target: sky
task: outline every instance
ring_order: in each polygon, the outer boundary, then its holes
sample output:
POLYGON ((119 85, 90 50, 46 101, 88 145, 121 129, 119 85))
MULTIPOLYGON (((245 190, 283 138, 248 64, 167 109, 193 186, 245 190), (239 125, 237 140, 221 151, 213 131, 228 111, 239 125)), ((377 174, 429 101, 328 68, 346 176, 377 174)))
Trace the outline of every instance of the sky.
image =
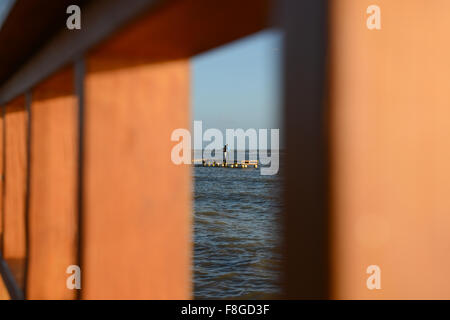
POLYGON ((7 17, 12 7, 15 2, 15 0, 0 0, 0 30, 3 25, 3 24, 7 17))
POLYGON ((192 120, 203 120, 203 129, 210 128, 216 128, 223 131, 227 128, 234 129, 240 128, 244 129, 253 128, 257 129, 266 128, 280 128, 281 88, 280 81, 281 77, 280 70, 282 37, 280 32, 273 29, 269 29, 250 36, 194 57, 192 63, 191 70, 193 87, 191 104, 193 109, 192 120))

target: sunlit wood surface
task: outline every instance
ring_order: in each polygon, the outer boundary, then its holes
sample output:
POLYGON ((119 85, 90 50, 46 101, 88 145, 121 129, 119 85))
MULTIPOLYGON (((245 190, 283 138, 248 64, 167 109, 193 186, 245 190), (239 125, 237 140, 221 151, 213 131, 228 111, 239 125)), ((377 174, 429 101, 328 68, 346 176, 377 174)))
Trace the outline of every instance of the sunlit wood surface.
POLYGON ((450 66, 450 43, 448 39, 450 28, 450 2, 445 0, 380 0, 375 2, 367 0, 331 0, 331 89, 332 195, 333 199, 331 244, 333 252, 332 266, 332 298, 360 298, 367 299, 390 298, 413 299, 450 298, 450 213, 450 165, 450 93, 449 88, 450 66), (366 26, 366 8, 375 3, 381 8, 381 30, 370 31, 366 26), (381 269, 381 290, 369 290, 366 286, 366 267, 377 264, 381 269))

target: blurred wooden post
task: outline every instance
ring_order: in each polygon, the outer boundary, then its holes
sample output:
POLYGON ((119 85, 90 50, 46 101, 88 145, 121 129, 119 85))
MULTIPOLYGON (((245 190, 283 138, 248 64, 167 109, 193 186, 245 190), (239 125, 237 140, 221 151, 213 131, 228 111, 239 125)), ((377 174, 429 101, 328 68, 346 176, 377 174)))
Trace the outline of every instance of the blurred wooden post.
POLYGON ((5 132, 5 165, 4 196, 4 215, 3 219, 4 223, 3 244, 3 256, 8 263, 18 283, 23 289, 24 281, 27 249, 26 238, 26 196, 27 154, 28 118, 25 106, 25 99, 22 95, 6 105, 4 118, 5 132))
POLYGON ((285 99, 284 120, 287 153, 286 157, 284 230, 285 248, 283 275, 284 297, 290 299, 319 299, 328 297, 328 198, 327 191, 328 179, 327 160, 326 115, 325 103, 326 87, 326 36, 327 2, 320 0, 308 1, 284 0, 282 20, 285 33, 284 56, 284 91, 285 99))
POLYGON ((69 265, 78 264, 78 205, 77 201, 78 157, 78 101, 74 93, 74 76, 72 68, 60 71, 36 87, 33 91, 31 107, 31 144, 29 216, 29 256, 27 286, 27 299, 72 299, 76 297, 76 290, 69 290, 66 286, 66 280, 69 275, 65 272, 69 265))
POLYGON ((331 95, 333 159, 332 166, 332 240, 332 297, 347 299, 450 299, 450 196, 450 93, 448 89, 450 72, 450 43, 448 38, 450 29, 450 2, 446 0, 427 1, 423 0, 376 0, 334 0, 331 9, 331 95), (381 8, 381 30, 370 30, 366 27, 367 7, 375 3, 381 8), (369 276, 365 271, 369 265, 378 265, 381 269, 381 290, 369 290, 365 284, 369 276))

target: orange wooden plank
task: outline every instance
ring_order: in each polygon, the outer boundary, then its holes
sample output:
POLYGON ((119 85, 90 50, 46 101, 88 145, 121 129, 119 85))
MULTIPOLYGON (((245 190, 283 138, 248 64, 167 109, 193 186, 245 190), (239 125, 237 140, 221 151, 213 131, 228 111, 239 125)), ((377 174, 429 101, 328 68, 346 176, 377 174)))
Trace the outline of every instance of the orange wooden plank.
POLYGON ((29 255, 27 285, 27 299, 72 299, 76 298, 76 291, 66 288, 66 270, 69 265, 78 264, 77 258, 78 246, 78 206, 77 202, 78 170, 78 100, 74 94, 74 77, 72 69, 63 69, 33 89, 31 109, 30 182, 29 217, 29 255))
POLYGON ((337 298, 382 299, 450 299, 450 199, 448 195, 450 186, 450 94, 448 88, 450 69, 450 44, 448 40, 450 2, 443 0, 430 1, 422 0, 380 0, 375 3, 381 8, 381 30, 370 31, 366 26, 366 9, 375 2, 366 0, 334 0, 331 9, 332 50, 331 88, 332 132, 331 137, 333 145, 332 181, 333 208, 332 212, 333 282, 332 297, 337 298), (381 290, 368 290, 366 268, 372 264, 381 267, 381 290))
POLYGON ((186 166, 176 166, 171 162, 170 153, 173 144, 170 140, 172 129, 189 127, 189 60, 179 60, 156 64, 135 64, 133 60, 128 68, 121 60, 119 69, 114 61, 110 62, 110 71, 106 63, 93 58, 88 60, 85 88, 86 92, 85 106, 84 206, 82 219, 83 241, 82 263, 83 281, 82 297, 88 299, 185 299, 191 297, 191 246, 190 242, 191 222, 191 193, 190 168, 186 166), (97 69, 101 64, 101 72, 97 69))
POLYGON ((28 120, 27 113, 25 109, 25 101, 24 97, 19 97, 6 105, 4 120, 5 130, 5 168, 4 213, 4 235, 3 254, 5 259, 8 263, 20 286, 23 286, 25 267, 25 261, 27 252, 26 237, 26 186, 27 164, 27 132, 28 120))

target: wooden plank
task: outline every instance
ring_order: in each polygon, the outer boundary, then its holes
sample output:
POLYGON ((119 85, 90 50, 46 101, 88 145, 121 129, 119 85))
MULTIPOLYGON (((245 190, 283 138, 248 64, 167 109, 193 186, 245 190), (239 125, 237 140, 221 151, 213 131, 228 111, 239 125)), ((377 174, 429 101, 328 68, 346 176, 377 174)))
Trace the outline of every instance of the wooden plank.
POLYGON ((93 55, 102 56, 108 59, 142 59, 146 61, 165 61, 173 59, 186 58, 214 48, 258 31, 269 26, 271 18, 270 13, 270 0, 248 0, 244 1, 238 0, 219 1, 201 0, 180 0, 176 1, 167 1, 160 5, 157 10, 151 11, 126 28, 122 29, 100 46, 93 49, 93 55))
POLYGON ((374 1, 337 0, 332 2, 331 15, 332 44, 331 83, 333 162, 332 191, 333 203, 332 212, 333 280, 332 297, 347 299, 450 299, 450 213, 449 187, 450 183, 450 96, 448 88, 450 69, 450 44, 448 40, 450 2, 445 0, 428 1, 422 0, 380 0, 375 2, 381 8, 381 30, 369 30, 366 26, 366 10, 374 1), (365 272, 369 265, 378 265, 381 269, 381 290, 369 290, 365 284, 369 275, 365 272))
POLYGON ((71 5, 80 5, 84 16, 84 12, 86 0, 69 0, 47 1, 43 2, 39 1, 19 1, 13 0, 14 3, 10 12, 3 11, 6 3, 12 0, 2 0, 2 10, 0 16, 7 14, 4 24, 0 23, 0 61, 2 61, 2 67, 0 71, 0 83, 4 84, 12 74, 23 65, 23 63, 39 49, 63 27, 68 32, 72 31, 66 28, 66 20, 68 16, 66 13, 66 8, 71 5), (27 20, 26 24, 22 23, 27 20), (14 45, 10 45, 13 41, 14 45))
POLYGON ((78 205, 77 201, 78 157, 78 100, 74 93, 74 75, 72 67, 58 72, 42 83, 33 90, 31 107, 30 184, 29 215, 29 255, 27 285, 27 299, 74 299, 77 291, 66 288, 66 270, 69 265, 78 265, 78 205))
POLYGON ((24 283, 25 269, 27 250, 26 227, 26 206, 27 160, 27 142, 28 118, 25 106, 25 99, 22 95, 6 105, 4 118, 5 132, 5 173, 4 206, 4 232, 3 255, 15 276, 18 283, 23 289, 24 283))
POLYGON ((128 68, 121 60, 119 69, 114 61, 110 63, 110 70, 105 69, 106 62, 88 58, 85 88, 85 114, 84 201, 82 221, 83 241, 82 259, 83 281, 82 299, 188 299, 191 295, 191 246, 190 242, 191 220, 190 166, 176 166, 171 162, 170 153, 173 144, 170 140, 172 129, 189 127, 189 64, 187 59, 156 64, 132 64, 128 68))

